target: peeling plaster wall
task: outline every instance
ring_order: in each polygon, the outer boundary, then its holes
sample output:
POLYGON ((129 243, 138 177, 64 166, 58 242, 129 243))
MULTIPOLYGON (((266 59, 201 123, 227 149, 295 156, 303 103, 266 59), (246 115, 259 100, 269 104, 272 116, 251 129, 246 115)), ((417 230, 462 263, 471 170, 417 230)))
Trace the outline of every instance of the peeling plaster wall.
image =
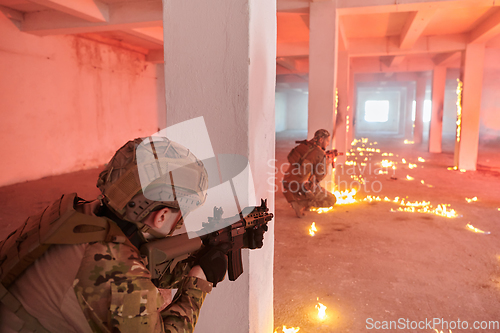
POLYGON ((75 36, 52 36, 40 37, 21 32, 12 22, 0 13, 0 110, 1 114, 0 131, 2 137, 0 173, 0 186, 100 166, 110 159, 114 151, 130 139, 151 134, 158 130, 158 115, 165 106, 158 94, 164 87, 163 79, 157 80, 157 66, 144 61, 144 55, 75 36))

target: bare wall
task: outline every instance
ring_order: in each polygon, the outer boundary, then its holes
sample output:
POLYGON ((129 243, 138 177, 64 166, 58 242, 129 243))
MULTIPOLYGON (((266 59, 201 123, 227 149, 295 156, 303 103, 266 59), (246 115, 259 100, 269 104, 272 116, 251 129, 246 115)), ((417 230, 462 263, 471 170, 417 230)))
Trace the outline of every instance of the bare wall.
POLYGON ((74 36, 52 36, 40 37, 21 32, 0 12, 0 110, 1 114, 0 129, 2 140, 0 151, 2 162, 0 166, 0 186, 95 167, 103 164, 109 160, 114 151, 130 139, 151 134, 158 130, 158 114, 165 108, 163 100, 158 94, 163 91, 163 79, 157 80, 157 66, 146 62, 144 54, 74 36))

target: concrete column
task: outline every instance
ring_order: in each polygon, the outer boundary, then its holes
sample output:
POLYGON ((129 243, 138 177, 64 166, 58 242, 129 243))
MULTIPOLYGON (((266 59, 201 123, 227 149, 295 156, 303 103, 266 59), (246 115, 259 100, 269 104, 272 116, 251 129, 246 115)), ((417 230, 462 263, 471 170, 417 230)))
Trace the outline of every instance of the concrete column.
MULTIPOLYGON (((348 114, 349 102, 349 79, 350 75, 349 70, 349 55, 347 51, 340 51, 338 57, 337 85, 338 91, 338 99, 339 99, 337 111, 335 137, 335 148, 340 152, 347 152, 347 127, 346 118, 348 114)), ((341 164, 345 164, 345 155, 337 156, 336 163, 341 164)))
POLYGON ((475 171, 477 162, 479 136, 480 122, 481 98, 483 82, 485 44, 468 44, 462 56, 462 64, 461 79, 463 83, 461 122, 461 131, 457 135, 457 142, 455 150, 455 164, 460 169, 475 171))
MULTIPOLYGON (((253 184, 257 198, 267 198, 269 210, 274 211, 274 182, 267 182, 268 178, 273 177, 275 136, 274 131, 274 106, 276 67, 276 1, 242 0, 227 1, 223 0, 189 1, 163 0, 163 9, 166 98, 167 108, 167 126, 200 116, 204 117, 214 154, 240 154, 248 157, 253 176, 253 184)), ((264 246, 261 250, 243 250, 243 263, 244 273, 234 282, 226 280, 216 287, 205 300, 196 329, 196 333, 213 332, 257 333, 273 331, 273 262, 274 240, 273 221, 265 235, 264 246)))
POLYGON ((331 132, 335 127, 335 96, 338 42, 338 26, 336 8, 336 1, 310 2, 310 30, 309 53, 309 100, 308 123, 308 137, 312 137, 315 131, 321 128, 324 128, 331 132))
POLYGON ((434 153, 442 153, 442 146, 441 148, 442 137, 444 98, 446 83, 446 67, 442 66, 438 66, 434 68, 432 86, 432 113, 430 125, 429 138, 429 152, 434 153))
POLYGON ((421 143, 423 138, 423 110, 424 106, 426 85, 427 79, 423 76, 418 76, 416 84, 416 109, 414 126, 413 137, 413 141, 417 144, 421 143))
POLYGON ((355 106, 356 96, 356 87, 354 71, 353 72, 352 67, 350 67, 349 72, 349 91, 348 93, 349 97, 348 124, 347 141, 347 145, 346 152, 350 150, 352 146, 352 142, 354 138, 355 128, 354 118, 356 105, 355 106))
POLYGON ((412 118, 413 102, 415 99, 416 94, 415 89, 415 84, 413 83, 409 83, 406 85, 407 87, 406 101, 405 120, 405 125, 404 138, 409 141, 413 141, 413 132, 414 128, 413 125, 414 123, 412 118))

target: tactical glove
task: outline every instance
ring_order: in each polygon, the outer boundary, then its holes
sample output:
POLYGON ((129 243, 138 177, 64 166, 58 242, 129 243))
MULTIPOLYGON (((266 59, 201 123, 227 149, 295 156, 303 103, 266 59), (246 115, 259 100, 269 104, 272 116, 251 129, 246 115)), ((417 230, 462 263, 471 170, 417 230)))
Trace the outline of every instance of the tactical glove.
POLYGON ((268 228, 267 224, 260 226, 256 228, 249 229, 246 231, 245 238, 245 244, 247 248, 251 249, 255 249, 260 248, 263 246, 263 242, 264 234, 268 229, 268 228))
POLYGON ((228 266, 228 261, 227 256, 224 250, 218 247, 213 247, 198 258, 197 263, 202 269, 208 281, 213 283, 214 288, 221 281, 224 279, 228 266))

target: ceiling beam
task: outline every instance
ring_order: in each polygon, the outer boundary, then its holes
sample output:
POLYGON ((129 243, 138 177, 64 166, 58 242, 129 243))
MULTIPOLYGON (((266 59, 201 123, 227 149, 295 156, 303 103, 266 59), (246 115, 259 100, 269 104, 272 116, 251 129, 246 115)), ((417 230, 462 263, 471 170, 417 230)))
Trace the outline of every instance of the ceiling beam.
POLYGON ((281 0, 277 1, 277 12, 303 13, 309 13, 309 1, 307 0, 306 1, 302 0, 292 0, 288 1, 284 0, 281 0))
POLYGON ((277 46, 277 57, 300 56, 308 56, 309 54, 309 43, 310 42, 306 41, 305 42, 285 43, 278 43, 277 46))
POLYGON ((109 18, 108 6, 107 5, 96 0, 73 0, 69 1, 65 0, 28 0, 31 2, 65 13, 82 19, 91 22, 106 22, 109 18))
POLYGON ((442 64, 451 59, 452 59, 461 54, 460 52, 448 52, 446 53, 442 53, 435 56, 432 59, 435 65, 438 66, 442 64))
POLYGON ((388 66, 378 58, 353 58, 351 61, 351 66, 354 73, 376 73, 399 72, 406 72, 425 71, 432 70, 435 66, 432 60, 428 57, 422 57, 414 58, 406 57, 399 66, 395 66, 391 67, 388 66))
POLYGON ((354 38, 349 40, 349 52, 352 57, 383 56, 415 54, 428 53, 441 53, 464 50, 466 46, 468 38, 467 34, 454 34, 452 35, 441 35, 420 37, 412 48, 408 50, 401 49, 399 46, 399 37, 363 38, 354 38))
POLYGON ((13 9, 3 6, 0 5, 0 12, 1 12, 8 18, 16 21, 21 22, 24 20, 24 16, 23 13, 13 9))
POLYGON ((369 14, 395 12, 405 12, 432 9, 462 8, 475 7, 483 7, 500 6, 500 2, 495 0, 435 0, 431 1, 413 0, 379 0, 375 1, 357 0, 337 0, 337 7, 340 15, 369 14))
POLYGON ((470 43, 484 43, 495 36, 500 34, 500 9, 496 9, 494 13, 481 23, 474 29, 470 33, 470 43))
POLYGON ((436 11, 434 8, 430 10, 422 10, 415 12, 411 12, 409 17, 404 26, 402 32, 400 36, 400 49, 411 49, 421 35, 428 24, 433 17, 436 11))
POLYGON ((164 41, 163 34, 163 27, 145 27, 143 28, 138 28, 126 30, 127 33, 140 38, 156 44, 160 46, 163 46, 164 41))
POLYGON ((124 2, 114 3, 109 5, 109 22, 91 22, 60 12, 53 10, 26 13, 24 16, 24 21, 22 25, 22 31, 38 35, 50 35, 67 34, 90 33, 104 31, 109 31, 133 29, 147 27, 163 26, 163 21, 162 1, 136 1, 132 2, 124 2))

